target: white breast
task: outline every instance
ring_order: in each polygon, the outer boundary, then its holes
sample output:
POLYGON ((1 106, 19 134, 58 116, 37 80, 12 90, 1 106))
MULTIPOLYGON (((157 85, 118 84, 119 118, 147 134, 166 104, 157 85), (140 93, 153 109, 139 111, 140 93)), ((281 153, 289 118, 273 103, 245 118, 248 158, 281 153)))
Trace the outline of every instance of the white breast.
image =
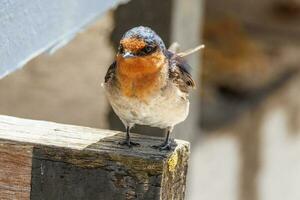
POLYGON ((170 83, 164 90, 157 93, 147 100, 147 102, 138 100, 138 99, 121 95, 118 91, 113 91, 105 87, 108 98, 115 112, 123 122, 125 125, 136 124, 154 126, 152 127, 166 128, 177 124, 185 120, 188 114, 189 108, 189 102, 185 95, 174 85, 170 83))

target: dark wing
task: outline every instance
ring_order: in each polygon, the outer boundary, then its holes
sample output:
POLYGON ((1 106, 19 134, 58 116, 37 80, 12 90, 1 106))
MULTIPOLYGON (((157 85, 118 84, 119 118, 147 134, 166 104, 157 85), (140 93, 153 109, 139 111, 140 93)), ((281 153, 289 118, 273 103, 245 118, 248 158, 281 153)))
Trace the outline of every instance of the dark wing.
POLYGON ((182 92, 188 93, 190 88, 194 88, 195 87, 195 83, 190 73, 191 69, 190 65, 181 57, 167 50, 166 55, 169 59, 169 76, 172 81, 177 85, 182 92))
POLYGON ((116 61, 114 61, 110 66, 107 71, 106 75, 105 76, 105 83, 106 83, 114 79, 115 75, 116 67, 116 61))

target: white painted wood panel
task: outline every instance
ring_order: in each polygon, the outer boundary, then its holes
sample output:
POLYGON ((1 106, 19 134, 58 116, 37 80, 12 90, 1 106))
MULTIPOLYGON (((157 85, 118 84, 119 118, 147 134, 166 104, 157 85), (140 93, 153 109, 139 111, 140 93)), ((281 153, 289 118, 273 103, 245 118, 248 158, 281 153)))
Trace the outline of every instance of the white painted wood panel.
POLYGON ((123 2, 127 2, 127 0, 106 0, 102 1, 96 0, 57 0, 47 1, 39 0, 33 1, 11 0, 0 1, 0 78, 23 66, 27 62, 34 57, 48 50, 54 50, 70 41, 74 36, 77 33, 94 20, 108 10, 123 2))

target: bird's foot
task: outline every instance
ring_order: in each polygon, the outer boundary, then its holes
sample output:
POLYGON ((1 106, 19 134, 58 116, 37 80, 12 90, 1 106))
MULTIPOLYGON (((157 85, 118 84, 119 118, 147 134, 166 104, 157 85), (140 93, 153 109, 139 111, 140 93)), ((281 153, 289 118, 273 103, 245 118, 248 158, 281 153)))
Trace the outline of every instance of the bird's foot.
POLYGON ((136 146, 140 146, 140 144, 135 142, 133 142, 130 140, 125 140, 121 142, 119 142, 119 145, 125 145, 131 148, 131 147, 136 146))
POLYGON ((153 145, 152 148, 157 149, 159 149, 161 151, 165 150, 170 151, 171 149, 171 142, 166 142, 168 143, 165 142, 159 145, 153 145))

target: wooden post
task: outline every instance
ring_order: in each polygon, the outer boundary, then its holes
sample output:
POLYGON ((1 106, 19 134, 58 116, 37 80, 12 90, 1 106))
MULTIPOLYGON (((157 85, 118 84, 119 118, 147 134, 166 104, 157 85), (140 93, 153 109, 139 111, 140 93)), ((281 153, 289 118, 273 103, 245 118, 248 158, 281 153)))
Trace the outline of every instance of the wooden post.
POLYGON ((189 143, 184 141, 176 140, 176 146, 170 151, 161 151, 153 149, 149 146, 162 142, 161 138, 133 134, 133 140, 139 142, 142 146, 130 148, 118 145, 118 142, 124 138, 124 133, 115 131, 103 130, 46 122, 22 119, 0 115, 0 199, 24 199, 39 200, 43 199, 56 200, 83 199, 87 200, 108 199, 184 199, 188 157, 189 153, 189 143))

